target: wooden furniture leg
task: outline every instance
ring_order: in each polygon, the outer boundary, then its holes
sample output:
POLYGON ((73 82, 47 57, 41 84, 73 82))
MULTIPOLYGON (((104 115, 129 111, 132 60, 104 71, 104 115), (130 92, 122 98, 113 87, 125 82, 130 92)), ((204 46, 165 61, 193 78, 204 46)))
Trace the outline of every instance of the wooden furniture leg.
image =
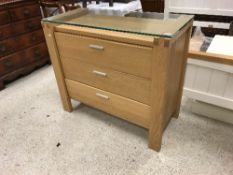
POLYGON ((169 48, 170 46, 168 42, 168 45, 165 39, 155 39, 154 44, 155 42, 155 46, 153 50, 152 68, 152 87, 151 104, 152 109, 151 118, 151 122, 149 130, 149 148, 159 151, 161 147, 163 129, 166 124, 164 119, 168 118, 167 113, 167 109, 164 108, 167 106, 167 88, 166 83, 168 79, 169 59, 169 48))
POLYGON ((4 89, 5 88, 3 80, 0 80, 0 91, 4 89))
POLYGON ((45 17, 49 17, 49 15, 47 11, 45 6, 41 3, 41 5, 40 3, 43 13, 44 18, 45 17))
POLYGON ((109 6, 112 7, 113 7, 113 0, 109 0, 109 6))
POLYGON ((43 27, 46 40, 50 55, 51 60, 55 74, 55 76, 57 80, 59 91, 61 98, 64 110, 70 112, 72 112, 72 109, 71 100, 67 91, 67 87, 66 86, 63 72, 62 67, 60 61, 59 54, 56 43, 53 30, 54 30, 54 26, 44 24, 43 27))
MULTIPOLYGON (((112 7, 113 7, 113 0, 109 0, 109 6, 112 7)), ((100 4, 100 0, 96 0, 96 4, 100 4)))
MULTIPOLYGON (((63 8, 63 5, 59 4, 58 5, 58 9, 59 13, 64 13, 65 12, 63 8)), ((64 8, 65 8, 65 7, 64 6, 64 8)))
POLYGON ((87 8, 87 0, 83 0, 82 3, 83 8, 87 8))
POLYGON ((230 22, 229 34, 227 35, 232 36, 233 36, 233 21, 230 22))

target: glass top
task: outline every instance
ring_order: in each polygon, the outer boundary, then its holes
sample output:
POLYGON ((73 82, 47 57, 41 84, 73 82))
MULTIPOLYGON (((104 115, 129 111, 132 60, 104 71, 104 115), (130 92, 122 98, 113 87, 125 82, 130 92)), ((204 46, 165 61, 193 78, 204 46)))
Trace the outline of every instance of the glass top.
POLYGON ((51 23, 64 24, 98 29, 105 30, 130 33, 142 35, 156 36, 170 38, 175 37, 178 32, 194 17, 190 15, 181 15, 169 14, 169 15, 158 13, 144 13, 136 12, 127 14, 123 14, 122 12, 100 10, 78 9, 76 10, 70 11, 66 13, 51 17, 42 19, 42 21, 51 23), (149 14, 150 18, 147 18, 149 14))

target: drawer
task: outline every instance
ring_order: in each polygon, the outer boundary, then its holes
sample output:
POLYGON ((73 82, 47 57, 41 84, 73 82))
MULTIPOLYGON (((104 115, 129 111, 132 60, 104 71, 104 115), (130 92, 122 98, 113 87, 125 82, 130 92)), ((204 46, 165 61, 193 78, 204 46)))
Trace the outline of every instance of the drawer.
POLYGON ((121 96, 104 91, 84 84, 70 80, 66 79, 66 83, 68 91, 70 97, 77 100, 101 110, 131 122, 144 127, 147 128, 149 127, 150 111, 151 111, 150 106, 135 101, 121 96))
POLYGON ((10 12, 11 17, 13 21, 16 21, 24 19, 33 17, 37 16, 41 16, 40 8, 38 4, 34 4, 36 5, 33 5, 12 9, 9 10, 10 12))
POLYGON ((18 36, 19 37, 12 38, 5 40, 1 41, 0 44, 0 56, 4 56, 14 52, 21 49, 28 47, 30 47, 32 45, 39 43, 44 40, 43 30, 38 30, 37 31, 30 33, 18 36))
POLYGON ((69 59, 64 58, 66 59, 62 59, 62 63, 64 72, 66 78, 84 83, 98 88, 107 91, 118 94, 125 97, 147 104, 150 104, 150 86, 151 84, 149 80, 124 73, 123 73, 102 67, 85 63, 76 59, 69 59))
POLYGON ((9 12, 7 11, 4 11, 0 12, 0 25, 3 25, 11 22, 11 18, 9 12))
POLYGON ((136 75, 147 78, 151 78, 151 66, 152 48, 133 45, 127 44, 92 38, 79 36, 70 34, 66 34, 58 32, 56 32, 55 35, 61 58, 69 58, 78 59, 82 61, 89 63, 103 66, 114 69, 118 71, 136 75))
POLYGON ((2 40, 11 37, 21 34, 31 32, 35 30, 37 30, 41 28, 41 17, 36 17, 38 18, 35 18, 28 20, 18 22, 5 25, 1 27, 0 28, 0 40, 2 40))
POLYGON ((48 55, 47 48, 45 43, 42 43, 38 45, 28 49, 15 53, 6 57, 3 57, 0 61, 0 76, 12 71, 18 68, 31 62, 33 62, 45 57, 46 56, 48 55))

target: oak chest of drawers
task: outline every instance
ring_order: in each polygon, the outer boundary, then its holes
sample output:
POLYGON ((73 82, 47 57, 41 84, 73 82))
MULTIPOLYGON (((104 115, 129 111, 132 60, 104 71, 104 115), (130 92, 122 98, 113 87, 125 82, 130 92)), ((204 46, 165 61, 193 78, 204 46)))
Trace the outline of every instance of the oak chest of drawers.
POLYGON ((100 15, 87 10, 77 10, 43 20, 43 27, 58 85, 64 109, 71 112, 72 110, 70 99, 74 99, 148 129, 149 131, 149 147, 158 151, 160 150, 162 137, 162 133, 172 117, 178 117, 180 107, 186 61, 186 57, 192 24, 192 17, 188 16, 183 16, 172 19, 165 20, 167 24, 160 20, 152 20, 100 15))
POLYGON ((37 1, 25 0, 19 0, 15 1, 7 0, 0 3, 0 90, 4 88, 4 83, 12 80, 21 75, 27 74, 35 68, 43 65, 48 62, 49 58, 47 48, 44 37, 43 31, 41 25, 41 14, 40 7, 37 1))

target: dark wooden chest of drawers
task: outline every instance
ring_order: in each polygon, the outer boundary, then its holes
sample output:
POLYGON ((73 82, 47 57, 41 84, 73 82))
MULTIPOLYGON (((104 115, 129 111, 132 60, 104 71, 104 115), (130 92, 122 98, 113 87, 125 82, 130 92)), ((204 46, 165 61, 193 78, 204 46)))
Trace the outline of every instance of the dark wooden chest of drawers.
POLYGON ((4 83, 12 80, 16 78, 21 75, 24 75, 30 72, 36 68, 41 66, 49 62, 49 58, 46 44, 41 26, 41 13, 39 3, 35 0, 6 0, 4 1, 0 1, 0 90, 4 88, 4 83))
POLYGON ((141 2, 142 8, 144 12, 158 12, 162 13, 164 12, 165 0, 140 0, 141 2))

